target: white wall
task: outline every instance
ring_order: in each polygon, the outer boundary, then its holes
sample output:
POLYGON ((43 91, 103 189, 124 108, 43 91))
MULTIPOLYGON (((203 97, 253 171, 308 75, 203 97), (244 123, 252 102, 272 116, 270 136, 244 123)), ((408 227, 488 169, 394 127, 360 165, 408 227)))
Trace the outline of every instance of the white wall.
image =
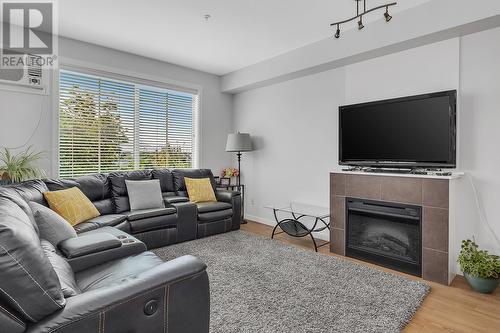
MULTIPOLYGON (((235 129, 253 134, 256 138, 258 151, 244 155, 242 178, 247 185, 246 217, 268 223, 272 222, 270 212, 262 208, 267 203, 293 200, 328 205, 328 175, 337 165, 337 109, 339 105, 452 89, 457 89, 459 94, 459 138, 458 164, 460 170, 470 170, 476 179, 488 218, 500 234, 500 213, 494 211, 500 200, 500 175, 495 169, 500 163, 498 151, 500 116, 498 109, 500 102, 500 44, 492 42, 500 39, 500 28, 461 38, 456 38, 377 58, 294 80, 237 94, 234 99, 235 129)), ((451 256, 456 257, 461 239, 470 237, 474 234, 481 245, 491 249, 495 248, 492 238, 480 223, 470 185, 466 178, 453 182, 451 197, 453 234, 451 256)), ((453 259, 452 271, 458 271, 453 259)))
MULTIPOLYGON (((470 172, 475 182, 484 207, 485 214, 496 234, 500 236, 500 176, 499 170, 500 164, 500 45, 500 29, 499 28, 463 37, 461 41, 460 83, 461 89, 461 131, 460 152, 463 170, 470 172)), ((500 254, 500 245, 494 241, 494 237, 483 224, 479 222, 477 211, 472 214, 464 211, 464 215, 459 217, 469 224, 473 225, 476 238, 481 245, 500 254)), ((463 203, 469 206, 475 206, 470 196, 465 198, 463 203)), ((467 185, 470 190, 470 184, 467 185)))
MULTIPOLYGON (((143 76, 153 77, 181 84, 202 86, 201 107, 201 147, 200 166, 210 168, 217 172, 222 168, 230 165, 232 156, 224 151, 227 134, 232 131, 232 95, 221 93, 220 86, 221 82, 220 77, 186 68, 98 46, 64 38, 59 39, 59 55, 62 63, 70 63, 112 71, 132 73, 143 76)), ((57 169, 57 160, 53 158, 57 151, 57 129, 55 125, 57 117, 57 106, 53 104, 53 97, 5 91, 0 90, 0 107, 2 127, 0 131, 0 147, 17 147, 25 144, 34 146, 37 151, 45 151, 47 155, 41 166, 48 171, 49 176, 54 176, 57 169), (41 117, 41 121, 37 130, 33 133, 41 117)))
MULTIPOLYGON (((235 127, 242 132, 250 132, 254 140, 256 151, 244 154, 242 160, 242 181, 247 184, 246 191, 246 217, 269 224, 273 223, 271 210, 263 207, 268 204, 277 204, 295 201, 329 207, 329 172, 337 165, 337 107, 344 102, 345 69, 336 69, 267 87, 246 92, 236 95, 234 100, 235 120, 235 127)), ((328 232, 322 237, 328 238, 328 232)))
POLYGON ((418 94, 453 89, 458 89, 459 79, 459 38, 449 40, 389 55, 350 65, 346 67, 346 104, 351 104, 418 94))
POLYGON ((51 96, 22 93, 0 90, 0 150, 5 147, 14 149, 15 152, 21 149, 25 149, 28 145, 33 145, 33 151, 43 151, 46 153, 38 166, 50 172, 52 168, 51 156, 52 148, 52 123, 51 96))

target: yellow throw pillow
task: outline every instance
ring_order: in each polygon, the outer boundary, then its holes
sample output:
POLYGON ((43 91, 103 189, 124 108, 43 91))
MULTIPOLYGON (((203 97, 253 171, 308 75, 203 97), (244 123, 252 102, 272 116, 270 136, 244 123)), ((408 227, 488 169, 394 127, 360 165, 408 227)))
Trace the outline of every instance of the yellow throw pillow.
POLYGON ((57 213, 70 223, 73 226, 85 221, 100 216, 99 212, 93 204, 78 187, 73 187, 68 189, 50 192, 44 192, 43 194, 51 209, 57 213))
POLYGON ((184 178, 188 194, 190 201, 194 203, 205 202, 216 202, 217 200, 212 186, 209 178, 194 179, 192 178, 184 178))

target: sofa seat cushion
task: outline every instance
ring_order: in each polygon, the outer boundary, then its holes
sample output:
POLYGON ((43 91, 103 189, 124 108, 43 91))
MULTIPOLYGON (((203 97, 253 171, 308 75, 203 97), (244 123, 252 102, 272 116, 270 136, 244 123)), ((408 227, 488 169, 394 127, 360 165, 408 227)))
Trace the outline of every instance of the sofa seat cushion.
POLYGON ((164 263, 161 259, 152 252, 142 252, 144 253, 113 261, 84 270, 76 274, 76 279, 78 286, 84 292, 100 288, 108 287, 113 285, 122 284, 135 279, 142 273, 164 263))
POLYGON ((124 213, 129 221, 134 221, 144 219, 161 216, 169 215, 174 214, 176 213, 176 209, 173 207, 167 207, 165 208, 148 209, 132 211, 124 213))
POLYGON ((85 232, 97 229, 108 226, 115 226, 127 220, 127 215, 113 214, 108 215, 102 215, 98 217, 91 219, 74 226, 75 231, 79 234, 85 232))
POLYGON ((163 215, 155 216, 129 221, 130 225, 131 233, 134 234, 146 232, 156 230, 169 228, 173 228, 177 226, 178 218, 178 214, 169 214, 163 215))
POLYGON ((202 203, 197 203, 198 213, 202 214, 203 213, 219 211, 223 210, 232 209, 232 205, 228 203, 224 202, 206 202, 202 203))
POLYGON ((105 227, 97 229, 88 232, 87 235, 97 234, 104 233, 110 234, 120 239, 130 238, 136 240, 133 236, 128 233, 118 229, 115 227, 105 227))
POLYGON ((233 210, 231 209, 225 209, 227 210, 222 210, 210 212, 202 213, 198 213, 198 221, 199 223, 203 223, 221 220, 229 218, 231 218, 233 214, 233 210))
POLYGON ((127 216, 126 215, 118 214, 111 214, 107 215, 104 215, 91 219, 85 222, 91 223, 95 223, 99 225, 101 227, 110 226, 114 226, 126 220, 127 216))

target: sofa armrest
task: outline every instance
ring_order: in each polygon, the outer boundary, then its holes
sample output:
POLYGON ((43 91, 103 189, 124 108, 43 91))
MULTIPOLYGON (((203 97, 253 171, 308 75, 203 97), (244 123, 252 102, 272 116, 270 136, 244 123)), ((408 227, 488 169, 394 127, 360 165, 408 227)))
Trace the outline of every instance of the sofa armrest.
POLYGON ((195 239, 197 234, 197 208, 196 204, 188 202, 181 202, 177 203, 172 203, 172 206, 176 207, 178 219, 177 224, 177 242, 183 242, 195 239))
POLYGON ((189 198, 180 196, 173 196, 169 197, 164 197, 164 202, 170 204, 186 202, 189 202, 189 198))
POLYGON ((233 191, 221 189, 217 189, 216 193, 216 197, 218 201, 230 203, 232 206, 233 211, 232 224, 231 230, 235 230, 240 229, 240 225, 242 221, 242 197, 240 191, 233 191))
POLYGON ((223 202, 232 203, 233 198, 236 196, 241 196, 241 193, 238 191, 233 191, 222 189, 217 189, 216 192, 216 196, 217 200, 223 202))
POLYGON ((27 332, 66 331, 75 333, 80 332, 97 331, 96 327, 105 332, 119 332, 123 331, 138 332, 165 332, 174 333, 209 332, 209 284, 205 264, 193 256, 183 256, 160 265, 139 275, 134 279, 130 280, 108 287, 99 288, 68 298, 65 308, 29 327, 27 332))
POLYGON ((63 241, 58 244, 59 249, 62 251, 66 258, 71 259, 116 248, 122 247, 122 242, 115 236, 111 234, 107 233, 99 233, 97 234, 87 235, 83 235, 78 237, 70 238, 63 241))
POLYGON ((110 235, 121 242, 120 246, 112 248, 104 249, 83 255, 69 258, 67 256, 67 260, 74 272, 78 272, 88 268, 114 260, 145 252, 147 249, 145 244, 133 236, 113 227, 105 227, 86 232, 75 239, 76 240, 87 236, 89 240, 101 238, 101 234, 110 235))

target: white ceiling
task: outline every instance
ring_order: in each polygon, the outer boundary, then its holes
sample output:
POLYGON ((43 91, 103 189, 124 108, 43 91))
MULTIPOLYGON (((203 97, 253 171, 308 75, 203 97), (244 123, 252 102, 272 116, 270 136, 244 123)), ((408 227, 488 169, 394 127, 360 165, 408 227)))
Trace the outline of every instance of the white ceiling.
MULTIPOLYGON (((353 16, 355 9, 355 1, 350 0, 143 0, 60 0, 58 3, 60 35, 200 70, 219 75, 228 73, 332 36, 334 29, 328 26, 331 22, 353 16), (205 13, 213 16, 207 23, 204 18, 205 13)), ((421 4, 431 0, 397 0, 399 4, 391 10, 392 14, 421 4)), ((382 12, 376 12, 368 15, 364 23, 382 18, 382 12)), ((367 0, 367 6, 370 7, 393 1, 367 0)))

